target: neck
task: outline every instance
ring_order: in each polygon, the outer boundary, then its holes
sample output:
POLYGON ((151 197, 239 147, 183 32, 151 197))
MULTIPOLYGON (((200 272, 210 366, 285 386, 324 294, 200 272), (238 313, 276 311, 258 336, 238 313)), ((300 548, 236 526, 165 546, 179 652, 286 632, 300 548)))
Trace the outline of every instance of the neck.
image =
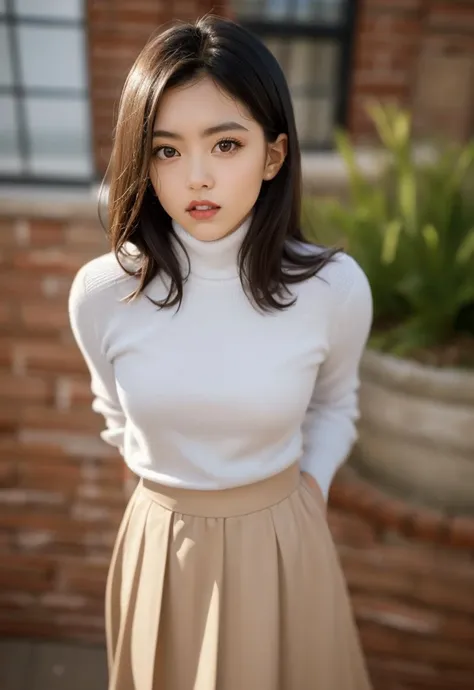
MULTIPOLYGON (((238 257, 240 249, 251 223, 251 217, 249 217, 233 232, 220 239, 212 241, 199 240, 189 233, 180 225, 174 221, 172 223, 174 232, 182 243, 189 257, 191 274, 208 279, 220 280, 239 277, 239 266, 238 257)), ((177 250, 186 270, 187 262, 182 252, 182 248, 178 245, 177 250)))

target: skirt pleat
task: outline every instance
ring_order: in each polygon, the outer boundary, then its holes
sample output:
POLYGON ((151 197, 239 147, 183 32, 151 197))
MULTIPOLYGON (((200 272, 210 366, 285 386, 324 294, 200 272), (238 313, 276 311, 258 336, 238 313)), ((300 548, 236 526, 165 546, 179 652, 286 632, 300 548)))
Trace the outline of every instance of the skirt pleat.
POLYGON ((128 505, 118 533, 107 582, 106 603, 106 623, 109 670, 109 690, 371 690, 342 571, 320 500, 302 478, 296 465, 277 476, 247 487, 214 492, 171 489, 141 479, 128 505))

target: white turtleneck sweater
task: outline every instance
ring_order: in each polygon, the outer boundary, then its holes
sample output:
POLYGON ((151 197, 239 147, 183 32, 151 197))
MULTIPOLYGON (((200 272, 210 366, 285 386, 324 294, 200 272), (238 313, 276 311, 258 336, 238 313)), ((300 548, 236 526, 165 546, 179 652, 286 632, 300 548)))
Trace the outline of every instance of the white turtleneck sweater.
MULTIPOLYGON (((136 287, 136 279, 125 274, 111 252, 92 261, 81 268, 72 285, 69 305, 72 330, 90 371, 95 410, 105 418, 104 440, 119 449, 129 467, 138 475, 167 485, 198 489, 220 489, 251 483, 276 474, 296 461, 316 479, 326 497, 335 472, 347 456, 356 437, 358 369, 372 319, 371 292, 365 275, 353 259, 342 253, 316 276, 291 287, 298 300, 290 309, 264 314, 256 310, 245 295, 238 274, 238 252, 248 228, 249 220, 229 236, 214 242, 199 241, 174 222, 175 233, 182 239, 191 261, 191 274, 184 287, 182 308, 159 310, 143 296, 131 303, 120 301, 136 287)), ((161 299, 168 293, 159 276, 145 290, 152 298, 161 299)), ((310 245, 304 245, 304 251, 320 251, 310 245)))

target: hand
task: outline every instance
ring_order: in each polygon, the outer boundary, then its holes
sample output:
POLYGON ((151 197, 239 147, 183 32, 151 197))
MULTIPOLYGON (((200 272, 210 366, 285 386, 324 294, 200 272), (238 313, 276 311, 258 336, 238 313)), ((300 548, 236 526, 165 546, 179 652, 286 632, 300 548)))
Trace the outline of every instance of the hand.
POLYGON ((314 477, 306 471, 302 471, 301 473, 303 481, 305 481, 308 487, 318 502, 324 514, 326 514, 327 509, 327 505, 324 496, 320 487, 318 483, 314 477))

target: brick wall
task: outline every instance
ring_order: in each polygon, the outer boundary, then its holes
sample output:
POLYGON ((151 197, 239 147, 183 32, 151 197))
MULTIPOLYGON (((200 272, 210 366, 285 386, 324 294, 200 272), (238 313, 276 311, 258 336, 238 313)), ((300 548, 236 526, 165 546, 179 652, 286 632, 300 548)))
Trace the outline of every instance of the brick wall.
POLYGON ((355 475, 349 466, 339 474, 332 489, 330 500, 329 522, 347 580, 375 690, 467 690, 474 687, 474 586, 474 518, 449 516, 421 508, 391 497, 355 475))
POLYGON ((190 21, 211 11, 222 16, 229 16, 227 0, 165 0, 88 0, 87 9, 89 56, 89 74, 91 92, 93 141, 97 170, 102 174, 105 170, 110 155, 111 145, 111 138, 118 102, 125 78, 139 52, 153 32, 173 19, 190 21))
POLYGON ((372 138, 372 129, 365 110, 366 103, 372 99, 396 102, 413 110, 419 135, 432 134, 459 139, 469 138, 473 135, 474 39, 474 3, 469 0, 360 0, 356 31, 349 119, 350 129, 360 142, 372 138))
MULTIPOLYGON (((103 641, 103 597, 108 562, 125 503, 124 462, 98 438, 102 420, 90 410, 89 376, 69 332, 66 307, 67 295, 74 272, 88 259, 105 251, 104 235, 91 213, 62 209, 53 217, 38 218, 25 213, 0 216, 0 286, 3 298, 0 325, 0 588, 0 634, 55 637, 103 641)), ((344 470, 332 490, 329 520, 349 585, 365 649, 377 690, 462 690, 474 687, 474 519, 454 518, 416 509, 406 503, 389 498, 344 470)))
POLYGON ((67 297, 73 274, 83 262, 102 252, 105 246, 102 230, 91 217, 37 218, 17 215, 0 218, 0 288, 2 295, 0 322, 0 599, 0 634, 11 634, 103 638, 103 584, 111 547, 124 506, 123 463, 96 437, 102 424, 90 410, 89 380, 80 355, 70 335, 67 312, 67 297))

